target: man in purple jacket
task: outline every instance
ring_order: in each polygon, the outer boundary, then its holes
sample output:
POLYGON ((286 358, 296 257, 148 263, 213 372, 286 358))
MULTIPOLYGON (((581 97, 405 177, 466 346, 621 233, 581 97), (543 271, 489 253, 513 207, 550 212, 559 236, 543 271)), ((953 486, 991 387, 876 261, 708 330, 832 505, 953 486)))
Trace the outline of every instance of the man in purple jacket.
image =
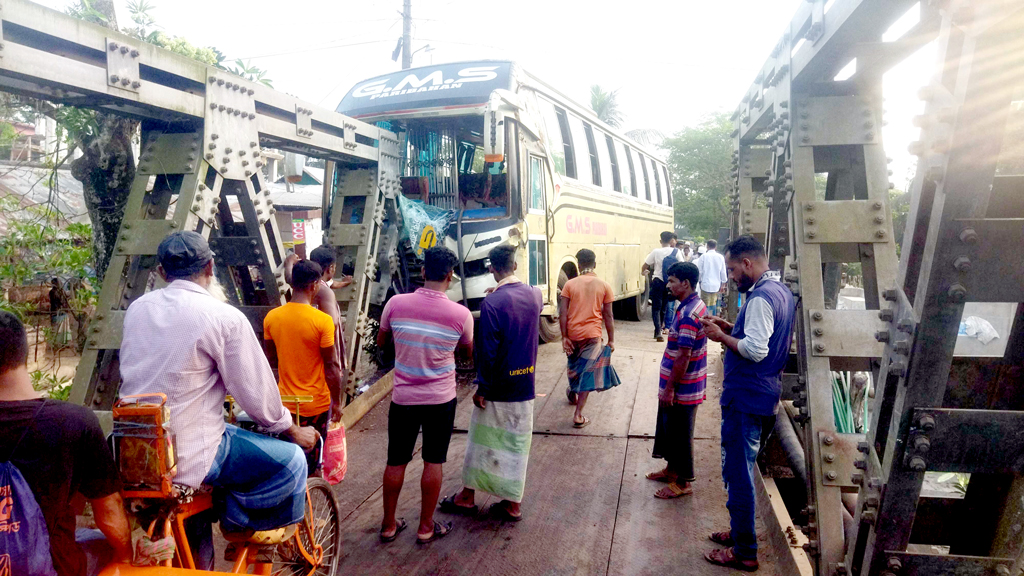
POLYGON ((464 489, 459 493, 444 499, 440 505, 442 511, 453 513, 472 513, 476 511, 475 491, 479 490, 496 496, 502 500, 491 507, 490 513, 501 519, 515 522, 521 520, 520 504, 523 496, 533 425, 534 377, 539 338, 539 317, 543 305, 541 292, 536 288, 523 283, 514 273, 517 267, 515 261, 516 247, 502 244, 489 252, 490 270, 498 284, 481 305, 475 363, 478 371, 477 383, 478 387, 473 399, 475 406, 470 423, 463 475, 464 489), (495 437, 502 438, 501 450, 495 450, 495 437))

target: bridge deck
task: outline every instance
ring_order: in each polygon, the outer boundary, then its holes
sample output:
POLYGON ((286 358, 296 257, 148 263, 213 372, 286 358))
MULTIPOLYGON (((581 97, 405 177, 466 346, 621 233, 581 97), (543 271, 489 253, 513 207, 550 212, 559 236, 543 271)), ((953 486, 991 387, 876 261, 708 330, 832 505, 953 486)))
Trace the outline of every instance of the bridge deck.
MULTIPOLYGON (((455 532, 427 546, 416 546, 414 531, 419 512, 419 477, 423 466, 418 453, 409 467, 397 514, 410 522, 411 528, 393 543, 381 545, 377 538, 382 512, 381 480, 386 457, 388 400, 383 401, 348 432, 349 468, 346 479, 337 488, 345 532, 340 574, 675 574, 712 575, 732 572, 708 564, 701 558, 704 550, 714 546, 706 537, 711 531, 728 529, 726 496, 721 483, 718 398, 721 390, 720 347, 711 343, 708 398, 699 411, 695 444, 697 481, 694 495, 671 501, 655 500, 652 493, 662 485, 646 480, 643 476, 664 462, 650 458, 655 422, 658 365, 664 345, 650 339, 650 324, 618 322, 614 362, 623 382, 618 388, 591 397, 586 412, 594 422, 582 431, 571 428, 572 409, 565 400, 565 361, 559 345, 542 345, 538 362, 535 428, 521 523, 506 523, 488 517, 486 507, 494 501, 477 494, 481 512, 475 519, 438 513, 434 518, 454 521, 455 532)), ((466 435, 456 431, 449 452, 442 495, 459 490, 466 435)), ((471 386, 460 386, 456 428, 464 431, 469 422, 471 386)), ((761 530, 761 574, 778 574, 761 530)))

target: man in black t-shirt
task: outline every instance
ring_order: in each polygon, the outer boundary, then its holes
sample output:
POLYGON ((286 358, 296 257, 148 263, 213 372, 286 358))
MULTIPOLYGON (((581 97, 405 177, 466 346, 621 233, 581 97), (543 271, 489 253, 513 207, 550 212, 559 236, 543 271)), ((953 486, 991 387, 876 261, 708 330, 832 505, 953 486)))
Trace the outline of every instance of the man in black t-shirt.
POLYGON ((44 516, 49 537, 53 564, 58 576, 87 576, 87 558, 75 539, 76 518, 71 499, 79 493, 91 503, 96 523, 112 548, 114 561, 130 562, 132 553, 129 523, 120 492, 118 473, 96 416, 86 408, 64 402, 44 399, 33 389, 27 367, 28 344, 24 327, 17 317, 7 311, 0 311, 0 461, 12 461, 31 488, 44 516))

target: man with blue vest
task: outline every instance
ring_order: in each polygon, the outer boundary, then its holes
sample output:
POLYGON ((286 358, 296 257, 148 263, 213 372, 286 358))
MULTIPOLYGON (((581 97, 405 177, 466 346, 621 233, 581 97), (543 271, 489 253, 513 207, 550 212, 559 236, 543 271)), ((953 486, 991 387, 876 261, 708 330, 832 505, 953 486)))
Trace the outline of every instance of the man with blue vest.
POLYGON ((725 346, 723 391, 721 398, 722 416, 721 439, 723 454, 723 477, 728 494, 727 506, 731 520, 731 531, 712 533, 711 540, 728 548, 707 551, 704 558, 711 563, 752 572, 758 569, 755 518, 754 475, 757 455, 762 443, 762 430, 771 430, 781 395, 781 373, 787 362, 795 314, 795 304, 790 290, 780 282, 778 273, 770 271, 763 245, 750 235, 743 235, 729 244, 724 252, 728 275, 747 296, 734 324, 716 317, 702 319, 707 337, 725 346))

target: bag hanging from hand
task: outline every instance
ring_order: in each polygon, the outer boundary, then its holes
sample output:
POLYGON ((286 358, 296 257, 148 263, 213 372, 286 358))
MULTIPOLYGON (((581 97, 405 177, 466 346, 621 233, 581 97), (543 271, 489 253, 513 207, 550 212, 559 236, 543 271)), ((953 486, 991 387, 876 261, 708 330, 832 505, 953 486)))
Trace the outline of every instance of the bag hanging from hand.
POLYGON ((332 485, 340 483, 344 479, 347 469, 347 443, 344 425, 340 423, 329 425, 324 447, 323 468, 324 478, 332 485))

